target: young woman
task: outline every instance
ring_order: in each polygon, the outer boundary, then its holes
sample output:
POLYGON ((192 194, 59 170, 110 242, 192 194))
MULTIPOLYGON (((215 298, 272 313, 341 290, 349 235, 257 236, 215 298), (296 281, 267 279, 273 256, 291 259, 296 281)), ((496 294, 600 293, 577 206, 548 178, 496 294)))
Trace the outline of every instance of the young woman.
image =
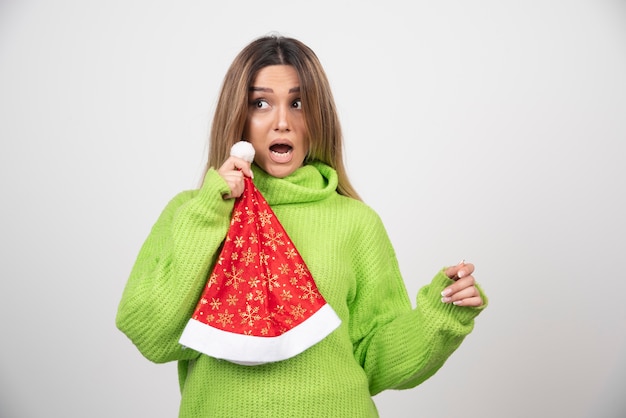
POLYGON ((163 211, 141 249, 122 296, 116 322, 147 359, 159 363, 177 360, 181 393, 180 417, 377 417, 372 396, 386 389, 411 389, 433 375, 473 329, 474 319, 486 305, 486 298, 474 282, 474 265, 464 262, 443 269, 417 294, 417 307, 413 310, 390 242, 379 216, 361 200, 348 180, 343 163, 341 130, 328 81, 314 52, 296 39, 269 35, 253 41, 240 52, 226 74, 212 126, 207 169, 200 189, 177 194, 163 211), (197 304, 229 228, 235 199, 243 194, 245 177, 251 177, 306 263, 321 294, 339 317, 342 323, 325 338, 299 354, 285 360, 250 366, 217 359, 181 345, 179 339, 197 304), (242 139, 251 143, 255 152, 254 163, 230 155, 231 146, 242 139))

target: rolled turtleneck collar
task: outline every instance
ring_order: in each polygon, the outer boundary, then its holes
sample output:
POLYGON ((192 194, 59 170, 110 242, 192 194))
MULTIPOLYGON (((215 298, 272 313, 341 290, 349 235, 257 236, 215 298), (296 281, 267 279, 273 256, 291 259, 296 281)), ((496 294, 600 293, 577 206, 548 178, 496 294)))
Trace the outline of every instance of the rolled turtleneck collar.
POLYGON ((315 161, 301 167, 290 175, 284 178, 277 178, 270 175, 264 171, 256 164, 252 164, 252 170, 254 174, 254 184, 270 205, 292 204, 299 203, 308 203, 322 200, 327 198, 336 192, 338 181, 337 173, 333 168, 321 162, 315 161))

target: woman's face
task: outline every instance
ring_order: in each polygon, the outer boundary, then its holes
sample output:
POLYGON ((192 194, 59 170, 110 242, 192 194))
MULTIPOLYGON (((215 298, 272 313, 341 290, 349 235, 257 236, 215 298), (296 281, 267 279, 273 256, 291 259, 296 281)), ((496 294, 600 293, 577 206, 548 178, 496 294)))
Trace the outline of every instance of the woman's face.
POLYGON ((250 87, 248 96, 249 102, 247 118, 244 130, 244 139, 250 142, 255 150, 255 162, 265 171, 272 176, 282 178, 291 174, 302 165, 308 151, 307 135, 300 93, 299 79, 295 68, 289 65, 271 65, 259 70, 250 87))

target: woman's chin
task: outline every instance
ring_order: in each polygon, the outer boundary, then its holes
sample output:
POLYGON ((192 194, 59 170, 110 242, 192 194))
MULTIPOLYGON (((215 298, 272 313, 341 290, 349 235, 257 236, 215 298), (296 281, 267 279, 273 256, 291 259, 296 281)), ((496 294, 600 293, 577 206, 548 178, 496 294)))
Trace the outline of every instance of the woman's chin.
POLYGON ((293 164, 271 164, 267 165, 259 165, 263 170, 270 175, 277 178, 283 178, 288 176, 297 170, 299 167, 293 164))
POLYGON ((296 171, 297 167, 292 168, 288 167, 278 167, 267 172, 274 177, 279 178, 284 178, 290 175, 294 172, 296 171))
POLYGON ((292 158, 285 162, 276 162, 269 158, 265 159, 255 158, 255 163, 264 171, 273 177, 282 178, 286 177, 292 174, 299 168, 304 164, 304 158, 300 159, 296 158, 292 158))

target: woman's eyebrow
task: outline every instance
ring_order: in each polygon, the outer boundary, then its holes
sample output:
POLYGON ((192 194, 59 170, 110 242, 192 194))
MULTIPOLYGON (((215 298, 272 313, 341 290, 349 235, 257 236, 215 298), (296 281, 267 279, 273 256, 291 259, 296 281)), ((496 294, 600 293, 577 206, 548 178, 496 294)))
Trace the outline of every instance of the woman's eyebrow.
POLYGON ((270 88, 260 87, 251 86, 249 89, 249 92, 253 92, 257 91, 264 92, 273 92, 273 89, 270 88))
MULTIPOLYGON (((253 86, 249 87, 249 92, 257 92, 255 91, 270 93, 274 93, 273 89, 265 87, 258 87, 253 86)), ((295 93, 300 92, 300 87, 298 86, 290 89, 289 88, 289 93, 295 93)))

